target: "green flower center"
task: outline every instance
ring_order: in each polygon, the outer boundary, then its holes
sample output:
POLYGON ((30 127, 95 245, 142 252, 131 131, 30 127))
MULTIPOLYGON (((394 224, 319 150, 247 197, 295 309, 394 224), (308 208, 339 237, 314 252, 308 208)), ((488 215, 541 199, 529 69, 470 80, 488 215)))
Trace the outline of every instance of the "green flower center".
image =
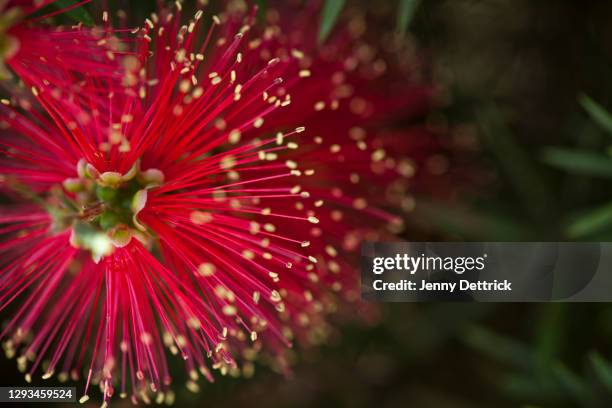
POLYGON ((103 257, 112 254, 115 248, 127 246, 133 237, 145 243, 149 242, 151 237, 146 228, 138 219, 138 213, 146 207, 148 189, 161 185, 165 179, 163 173, 157 169, 140 170, 140 166, 137 162, 127 173, 109 172, 100 173, 95 167, 81 159, 77 167, 78 177, 64 180, 63 186, 66 193, 62 199, 64 206, 51 212, 56 230, 72 229, 71 244, 75 247, 90 251, 95 262, 99 262, 103 257))

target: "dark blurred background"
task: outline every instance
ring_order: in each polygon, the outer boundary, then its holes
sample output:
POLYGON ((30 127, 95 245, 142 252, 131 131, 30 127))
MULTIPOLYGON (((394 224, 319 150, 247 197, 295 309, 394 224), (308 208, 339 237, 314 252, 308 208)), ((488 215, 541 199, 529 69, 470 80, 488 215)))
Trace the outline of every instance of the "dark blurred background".
MULTIPOLYGON (((510 241, 608 240, 612 235, 612 117, 605 108, 612 110, 612 2, 596 1, 544 0, 446 0, 348 3, 397 17, 409 32, 397 34, 415 38, 430 62, 436 79, 450 89, 450 103, 430 119, 449 133, 457 164, 480 168, 475 185, 481 186, 465 193, 456 204, 421 200, 409 217, 409 228, 440 239, 510 241)), ((288 379, 259 366, 252 380, 220 378, 216 384, 203 384, 200 394, 191 394, 176 378, 177 406, 268 406, 291 407, 330 406, 371 407, 612 407, 612 308, 609 304, 437 304, 385 304, 370 324, 341 324, 336 335, 322 348, 295 352, 294 374, 288 379)), ((2 383, 16 385, 24 377, 15 370, 13 360, 2 362, 2 383)), ((388 31, 397 31, 395 18, 389 18, 388 31)))

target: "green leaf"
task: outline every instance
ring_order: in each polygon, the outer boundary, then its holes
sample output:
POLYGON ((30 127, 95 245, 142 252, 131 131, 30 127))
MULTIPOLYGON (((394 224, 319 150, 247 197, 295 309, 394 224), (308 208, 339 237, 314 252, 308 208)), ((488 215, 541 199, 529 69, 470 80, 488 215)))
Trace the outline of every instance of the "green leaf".
POLYGON ((465 239, 507 241, 520 241, 529 237, 529 229, 526 225, 521 225, 516 219, 493 213, 488 213, 483 210, 472 210, 455 206, 451 206, 444 203, 430 201, 424 199, 417 199, 415 213, 418 218, 425 219, 429 223, 447 233, 458 235, 465 239))
POLYGON ((552 147, 543 150, 542 157, 543 161, 550 165, 567 171, 573 174, 612 178, 612 158, 599 154, 588 151, 562 148, 552 147))
POLYGON ((581 378, 568 369, 566 366, 561 363, 553 364, 553 372, 555 377, 566 392, 575 402, 581 406, 592 406, 593 398, 594 394, 587 383, 581 378))
POLYGON ((565 318, 566 306, 561 303, 551 303, 543 305, 540 314, 536 328, 536 348, 538 367, 543 376, 547 376, 550 371, 550 365, 558 356, 562 348, 564 340, 566 339, 565 330, 565 318))
POLYGON ((602 356, 596 352, 592 352, 589 356, 590 363, 597 377, 603 385, 607 388, 610 393, 612 393, 612 365, 602 356))
POLYGON ((461 335, 461 340, 467 345, 479 351, 485 355, 497 361, 525 370, 530 370, 534 362, 534 354, 527 346, 513 339, 499 335, 482 327, 472 326, 461 335))
MULTIPOLYGON (((458 332, 464 331, 466 327, 470 327, 494 310, 494 305, 490 303, 459 303, 449 309, 447 304, 433 304, 429 307, 419 310, 411 319, 410 323, 401 329, 412 334, 401 337, 401 351, 408 353, 413 360, 425 361, 450 341, 454 341, 458 332)), ((403 319, 404 314, 398 313, 397 319, 403 319)))
MULTIPOLYGON (((526 374, 520 373, 518 374, 512 374, 505 376, 501 383, 501 387, 504 393, 517 400, 528 401, 545 401, 549 403, 547 406, 560 406, 564 401, 562 393, 556 383, 552 381, 543 381, 539 378, 535 378, 528 373, 526 374), (551 404, 556 402, 556 405, 551 404)), ((537 405, 522 405, 523 408, 542 408, 542 406, 537 405)))
POLYGON ((75 7, 73 6, 79 2, 75 0, 57 0, 51 4, 59 10, 70 8, 63 13, 68 16, 77 22, 82 23, 87 26, 93 26, 94 22, 91 16, 86 9, 82 6, 75 7))
POLYGON ((420 0, 400 0, 399 2, 397 18, 397 33, 405 33, 420 3, 420 0))
POLYGON ((605 205, 589 211, 578 217, 568 224, 566 231, 567 237, 574 239, 583 238, 612 227, 612 202, 605 205))
POLYGON ((579 102, 593 120, 607 132, 612 134, 612 115, 602 106, 585 94, 581 94, 578 98, 579 102))
POLYGON ((482 130, 482 136, 493 154, 497 157, 497 161, 519 195, 525 208, 534 218, 538 219, 549 214, 552 203, 551 194, 548 186, 541 176, 541 171, 536 167, 531 158, 515 140, 514 136, 507 127, 502 116, 495 105, 491 104, 476 110, 477 119, 482 130))
POLYGON ((265 17, 267 9, 267 1, 265 0, 256 0, 256 3, 258 7, 256 16, 258 21, 261 22, 265 22, 265 17))
POLYGON ((340 13, 345 3, 345 0, 326 0, 322 12, 322 18, 321 22, 318 36, 318 40, 319 44, 323 44, 331 32, 340 13))

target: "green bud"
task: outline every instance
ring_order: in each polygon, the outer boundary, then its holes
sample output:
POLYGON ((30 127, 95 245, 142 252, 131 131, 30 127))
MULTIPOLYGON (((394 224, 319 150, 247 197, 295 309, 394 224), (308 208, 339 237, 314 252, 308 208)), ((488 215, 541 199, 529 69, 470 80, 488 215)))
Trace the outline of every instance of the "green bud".
POLYGON ((133 213, 132 221, 135 226, 141 231, 145 231, 146 229, 139 221, 137 217, 139 212, 145 207, 147 200, 147 190, 144 189, 137 191, 132 200, 131 208, 133 213))
POLYGON ((152 168, 142 172, 140 176, 142 180, 146 187, 154 186, 158 186, 163 184, 164 180, 164 176, 163 172, 158 169, 152 168))
POLYGON ((65 190, 72 193, 75 193, 83 191, 85 187, 84 184, 81 179, 77 178, 67 178, 62 183, 65 190))
POLYGON ((88 177, 87 172, 87 162, 84 160, 86 159, 80 159, 77 164, 77 173, 79 177, 80 178, 84 178, 88 177))
POLYGON ((88 163, 86 163, 85 168, 85 173, 86 177, 88 177, 92 179, 97 179, 100 174, 98 170, 92 165, 88 163))
POLYGON ((97 264, 103 257, 112 254, 114 247, 110 238, 106 234, 102 233, 98 233, 87 237, 87 240, 85 241, 85 245, 91 252, 92 257, 93 261, 97 264))
POLYGON ((116 186, 122 182, 122 176, 120 173, 116 172, 103 172, 99 177, 99 181, 103 184, 112 186, 116 186))
POLYGON ((131 208, 132 212, 136 215, 145 207, 147 200, 147 191, 144 189, 137 191, 132 199, 131 208))
POLYGON ((78 222, 73 225, 70 241, 74 247, 86 249, 90 251, 93 260, 96 264, 105 256, 109 255, 113 252, 114 248, 110 238, 103 232, 98 231, 92 226, 86 223, 78 222))
POLYGON ((124 227, 122 228, 118 228, 110 233, 110 238, 112 242, 115 247, 123 247, 129 244, 132 238, 132 234, 130 230, 124 227))

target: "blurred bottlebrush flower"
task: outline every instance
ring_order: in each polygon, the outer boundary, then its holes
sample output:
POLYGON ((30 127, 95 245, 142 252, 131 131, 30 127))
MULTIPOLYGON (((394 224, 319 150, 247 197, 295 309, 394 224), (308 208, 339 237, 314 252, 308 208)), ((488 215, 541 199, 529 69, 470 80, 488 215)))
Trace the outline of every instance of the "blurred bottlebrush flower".
POLYGON ((28 381, 41 366, 46 379, 57 373, 61 381, 86 373, 85 402, 92 383, 100 385, 105 405, 115 393, 133 400, 174 400, 165 348, 182 358, 189 374, 188 389, 197 390, 200 375, 213 382, 213 373, 252 376, 257 355, 280 371, 286 370, 285 350, 293 343, 317 344, 328 332, 325 316, 343 302, 359 300, 358 249, 360 241, 391 239, 403 226, 397 210, 412 208, 414 199, 406 195, 408 181, 418 186, 419 164, 431 148, 424 125, 384 134, 392 114, 419 116, 429 111, 431 90, 416 81, 385 90, 385 63, 372 47, 364 51, 355 35, 339 32, 318 52, 316 40, 299 36, 309 22, 281 30, 283 15, 269 9, 270 22, 261 30, 255 23, 255 12, 231 5, 225 13, 210 16, 200 11, 185 17, 180 3, 151 16, 141 28, 132 30, 129 49, 120 59, 122 79, 93 71, 87 79, 65 88, 42 77, 25 79, 37 101, 0 105, 2 189, 11 201, 1 212, 0 310, 21 298, 23 302, 1 332, 7 356, 15 356, 28 381))
POLYGON ((5 80, 11 77, 11 70, 23 81, 30 82, 45 81, 67 89, 75 82, 82 80, 83 74, 114 77, 118 73, 114 61, 121 44, 113 34, 123 30, 111 30, 107 27, 88 28, 80 24, 69 27, 55 27, 48 24, 50 18, 63 14, 92 0, 82 1, 66 7, 58 7, 53 11, 43 12, 56 0, 2 0, 0 4, 0 78, 5 80))

